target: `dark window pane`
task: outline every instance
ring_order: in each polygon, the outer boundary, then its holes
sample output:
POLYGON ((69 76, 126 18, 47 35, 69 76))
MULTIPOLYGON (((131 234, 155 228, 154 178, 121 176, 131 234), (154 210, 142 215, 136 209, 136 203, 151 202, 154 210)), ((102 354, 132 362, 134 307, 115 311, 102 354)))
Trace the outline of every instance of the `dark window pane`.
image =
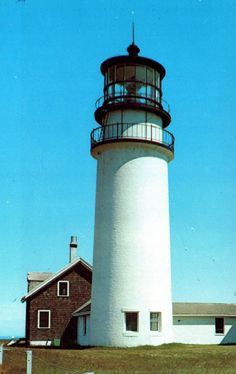
POLYGON ((125 316, 126 318, 126 331, 138 331, 138 313, 136 312, 126 312, 125 316))
POLYGON ((68 283, 66 282, 59 282, 59 296, 68 296, 68 283))
POLYGON ((224 318, 215 318, 215 332, 221 334, 225 333, 224 332, 224 318))
POLYGON ((83 335, 86 335, 87 333, 87 316, 83 316, 83 335))
POLYGON ((40 327, 43 328, 41 327, 48 328, 49 326, 49 312, 47 311, 40 311, 39 316, 39 327, 40 327))

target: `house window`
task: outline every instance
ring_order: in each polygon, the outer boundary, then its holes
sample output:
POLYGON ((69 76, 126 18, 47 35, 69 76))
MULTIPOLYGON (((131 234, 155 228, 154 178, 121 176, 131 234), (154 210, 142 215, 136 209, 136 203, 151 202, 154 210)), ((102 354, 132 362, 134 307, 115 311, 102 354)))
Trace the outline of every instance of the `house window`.
POLYGON ((125 312, 125 327, 126 331, 132 331, 137 332, 138 330, 138 312, 125 312))
POLYGON ((69 295, 69 281, 59 281, 57 284, 57 296, 59 296, 68 297, 69 295))
POLYGON ((49 310, 38 310, 38 328, 50 328, 51 320, 51 311, 49 310))
POLYGON ((215 318, 215 333, 218 334, 224 334, 224 318, 215 318))
POLYGON ((160 331, 160 313, 158 312, 150 312, 150 331, 160 331))

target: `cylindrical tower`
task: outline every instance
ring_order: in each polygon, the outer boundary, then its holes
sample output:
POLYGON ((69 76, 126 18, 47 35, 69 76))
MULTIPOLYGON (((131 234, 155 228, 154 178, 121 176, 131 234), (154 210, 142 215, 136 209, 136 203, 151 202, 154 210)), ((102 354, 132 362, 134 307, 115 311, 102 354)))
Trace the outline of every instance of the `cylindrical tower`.
POLYGON ((128 55, 109 58, 101 64, 101 71, 104 76, 104 96, 97 101, 95 117, 100 126, 91 132, 91 154, 97 161, 97 177, 94 246, 90 344, 96 346, 117 346, 158 345, 172 341, 172 314, 169 215, 168 180, 168 162, 174 158, 174 136, 165 129, 171 121, 170 113, 163 108, 161 83, 165 75, 165 69, 161 64, 151 59, 139 56, 139 49, 133 42, 127 49, 128 55))

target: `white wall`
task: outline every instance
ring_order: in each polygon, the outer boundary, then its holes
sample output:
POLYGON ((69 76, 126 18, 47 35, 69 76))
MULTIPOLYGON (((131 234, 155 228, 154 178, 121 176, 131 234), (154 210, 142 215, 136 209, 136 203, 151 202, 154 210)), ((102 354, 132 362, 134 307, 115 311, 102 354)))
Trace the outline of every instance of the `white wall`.
POLYGON ((163 122, 160 116, 154 113, 150 112, 146 112, 142 110, 134 109, 136 110, 127 109, 123 111, 121 110, 112 111, 108 113, 106 119, 105 123, 122 123, 120 122, 127 123, 144 123, 148 122, 150 124, 155 124, 161 127, 163 126, 163 122))
POLYGON ((128 144, 123 144, 107 146, 100 150, 98 156, 94 249, 91 324, 91 345, 114 346, 131 346, 147 344, 152 344, 156 345, 172 341, 172 313, 171 290, 170 247, 169 222, 168 175, 168 164, 165 156, 156 146, 128 144), (139 333, 125 333, 124 318, 125 310, 135 311, 139 312, 139 333), (150 333, 149 320, 150 311, 162 312, 162 333, 157 335, 150 333))
POLYGON ((192 344, 223 344, 236 343, 236 317, 228 317, 224 319, 225 323, 225 331, 224 335, 215 333, 215 317, 183 317, 179 316, 173 318, 173 323, 174 341, 179 343, 192 344))

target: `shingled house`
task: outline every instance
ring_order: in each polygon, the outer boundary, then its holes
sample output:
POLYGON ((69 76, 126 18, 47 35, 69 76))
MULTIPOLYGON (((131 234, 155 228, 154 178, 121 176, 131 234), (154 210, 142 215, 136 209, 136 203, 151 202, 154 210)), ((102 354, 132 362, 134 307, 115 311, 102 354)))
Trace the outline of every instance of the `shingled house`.
POLYGON ((77 343, 77 318, 73 316, 73 313, 87 302, 91 296, 92 268, 88 263, 81 258, 76 256, 77 243, 76 237, 72 237, 70 245, 70 263, 56 273, 28 273, 28 293, 22 298, 22 302, 26 302, 26 340, 31 345, 54 345, 69 346, 77 343))

